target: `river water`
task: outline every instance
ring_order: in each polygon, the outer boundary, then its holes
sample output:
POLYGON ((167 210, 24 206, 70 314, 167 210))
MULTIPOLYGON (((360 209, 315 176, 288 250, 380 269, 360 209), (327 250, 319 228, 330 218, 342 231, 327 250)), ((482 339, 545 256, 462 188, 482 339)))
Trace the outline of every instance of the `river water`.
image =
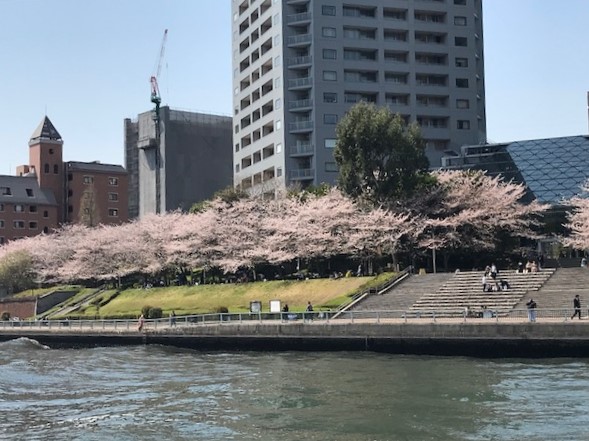
POLYGON ((486 360, 457 357, 424 357, 366 353, 260 353, 254 352, 208 353, 157 346, 120 347, 81 349, 49 349, 27 338, 0 343, 0 440, 167 440, 265 440, 269 441, 320 440, 349 441, 416 440, 589 440, 589 360, 486 360))

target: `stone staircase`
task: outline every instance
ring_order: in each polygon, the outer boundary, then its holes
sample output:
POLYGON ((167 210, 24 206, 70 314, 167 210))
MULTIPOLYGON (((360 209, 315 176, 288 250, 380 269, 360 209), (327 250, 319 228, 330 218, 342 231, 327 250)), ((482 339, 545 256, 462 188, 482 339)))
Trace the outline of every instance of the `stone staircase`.
POLYGON ((439 289, 445 283, 453 277, 454 273, 439 273, 437 274, 412 275, 405 279, 393 288, 380 295, 372 295, 367 297, 349 309, 353 311, 406 311, 419 299, 424 296, 439 289))
POLYGON ((585 316, 589 305, 589 268, 573 267, 575 268, 559 268, 554 274, 542 287, 538 292, 521 299, 515 308, 525 308, 525 304, 529 297, 533 297, 540 309, 562 309, 570 312, 571 316, 573 311, 573 299, 576 294, 580 295, 583 314, 585 316))
POLYGON ((521 304, 523 299, 531 296, 535 298, 538 290, 549 280, 556 270, 551 267, 535 273, 518 274, 512 270, 502 271, 497 275, 497 281, 504 280, 508 282, 511 287, 505 291, 483 292, 481 280, 483 275, 483 271, 462 272, 456 273, 445 283, 440 287, 425 294, 412 304, 407 310, 417 315, 424 313, 428 314, 435 310, 436 316, 451 316, 462 315, 466 307, 473 311, 480 311, 483 307, 500 315, 504 315, 515 307, 521 304))

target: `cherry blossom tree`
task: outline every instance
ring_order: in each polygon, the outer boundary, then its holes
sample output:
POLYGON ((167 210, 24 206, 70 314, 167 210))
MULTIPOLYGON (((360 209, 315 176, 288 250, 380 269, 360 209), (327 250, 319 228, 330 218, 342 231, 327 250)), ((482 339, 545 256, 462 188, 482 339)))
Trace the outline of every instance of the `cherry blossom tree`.
POLYGON ((497 244, 499 236, 505 234, 512 237, 523 237, 534 238, 538 236, 533 229, 539 225, 539 218, 549 207, 536 201, 525 203, 521 202, 526 190, 523 185, 502 181, 500 176, 491 177, 480 171, 438 171, 433 173, 438 185, 423 199, 427 206, 417 204, 417 221, 420 225, 421 231, 418 237, 418 246, 425 249, 436 250, 468 249, 475 250, 493 249, 497 244))
POLYGON ((571 205, 571 210, 567 212, 567 218, 568 222, 564 226, 570 230, 570 236, 563 238, 563 244, 577 249, 584 250, 589 249, 589 200, 587 196, 589 192, 589 180, 583 184, 582 188, 583 194, 573 198, 568 201, 568 205, 571 205))

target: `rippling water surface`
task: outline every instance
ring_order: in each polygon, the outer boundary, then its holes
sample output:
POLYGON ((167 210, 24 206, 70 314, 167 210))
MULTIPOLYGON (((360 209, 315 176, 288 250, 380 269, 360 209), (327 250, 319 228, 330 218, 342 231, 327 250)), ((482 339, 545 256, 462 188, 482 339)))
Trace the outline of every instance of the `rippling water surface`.
POLYGON ((564 360, 526 361, 404 356, 363 353, 204 353, 164 347, 134 347, 82 349, 49 349, 27 338, 0 344, 0 440, 269 440, 340 440, 344 441, 413 440, 588 440, 589 362, 585 360, 564 360))

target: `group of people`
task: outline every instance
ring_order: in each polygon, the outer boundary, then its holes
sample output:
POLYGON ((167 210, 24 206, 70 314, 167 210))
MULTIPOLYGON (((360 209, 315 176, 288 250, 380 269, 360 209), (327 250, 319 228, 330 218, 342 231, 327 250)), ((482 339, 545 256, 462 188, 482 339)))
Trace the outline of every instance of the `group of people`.
POLYGON ((519 273, 534 273, 540 271, 542 268, 543 262, 543 258, 541 255, 537 260, 533 259, 528 259, 526 264, 524 265, 522 261, 518 262, 518 266, 517 271, 519 273))
POLYGON ((485 268, 484 274, 482 278, 482 284, 483 292, 501 291, 505 291, 511 288, 508 281, 501 279, 497 280, 498 271, 496 266, 493 262, 492 265, 485 268))

